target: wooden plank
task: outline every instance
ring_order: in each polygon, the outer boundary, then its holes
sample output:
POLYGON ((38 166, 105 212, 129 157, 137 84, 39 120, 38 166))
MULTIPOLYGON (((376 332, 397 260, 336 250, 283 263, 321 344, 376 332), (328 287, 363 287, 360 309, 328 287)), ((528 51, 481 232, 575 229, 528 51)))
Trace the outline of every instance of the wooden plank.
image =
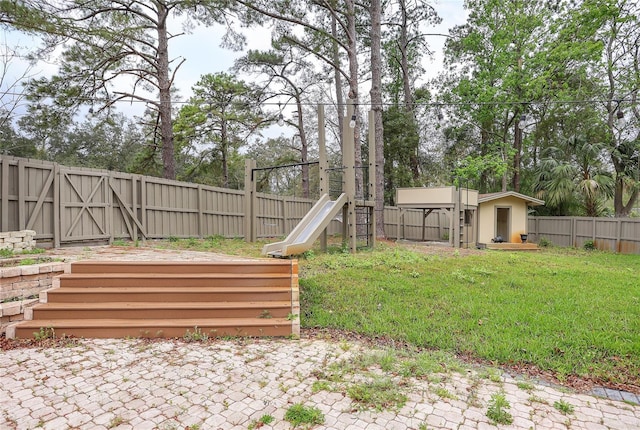
MULTIPOLYGON (((137 177, 132 175, 131 180, 131 185, 132 207, 132 211, 134 219, 137 219, 137 177)), ((131 238, 134 242, 138 240, 138 225, 134 223, 133 230, 133 237, 131 238)))
MULTIPOLYGON (((55 173, 55 168, 52 168, 49 173, 48 177, 44 182, 41 190, 38 196, 35 207, 30 215, 28 220, 26 224, 26 229, 32 229, 38 214, 39 214, 42 209, 46 196, 51 187, 54 183, 55 173)), ((54 203, 55 206, 55 200, 54 203)))
POLYGON ((140 198, 140 205, 141 219, 142 231, 148 231, 147 212, 146 213, 147 203, 147 184, 146 179, 143 175, 140 180, 141 195, 140 198))
POLYGON ((204 232, 204 214, 203 209, 204 203, 203 198, 204 200, 203 191, 201 185, 198 185, 197 192, 197 231, 198 237, 200 238, 204 237, 203 230, 204 232))
POLYGON ((26 184, 27 183, 25 175, 25 159, 19 159, 18 162, 18 230, 25 230, 26 224, 26 206, 25 202, 26 184))
POLYGON ((61 186, 60 175, 60 166, 56 163, 53 170, 54 175, 53 179, 54 195, 53 210, 54 212, 53 223, 54 221, 53 230, 54 247, 59 248, 61 244, 61 226, 63 221, 61 215, 61 205, 60 190, 61 186))
POLYGON ((0 190, 1 201, 0 222, 1 231, 9 231, 9 160, 5 155, 2 159, 2 166, 0 190))

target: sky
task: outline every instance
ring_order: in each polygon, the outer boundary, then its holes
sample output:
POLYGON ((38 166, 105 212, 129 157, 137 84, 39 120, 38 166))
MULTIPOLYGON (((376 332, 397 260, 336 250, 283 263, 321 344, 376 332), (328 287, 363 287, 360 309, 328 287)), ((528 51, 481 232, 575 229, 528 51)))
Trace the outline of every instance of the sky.
MULTIPOLYGON (((183 100, 188 99, 191 93, 191 88, 203 74, 227 71, 242 53, 228 50, 219 47, 224 29, 220 26, 206 28, 201 26, 194 28, 192 32, 176 38, 171 41, 170 48, 170 58, 183 57, 186 61, 178 72, 175 84, 183 100)), ((438 13, 442 18, 442 23, 437 26, 425 29, 425 32, 447 34, 450 27, 464 23, 467 14, 463 7, 463 0, 433 0, 433 5, 438 13)), ((432 58, 425 58, 423 65, 426 71, 421 80, 425 81, 435 77, 442 67, 443 56, 442 51, 446 38, 441 36, 429 36, 428 41, 435 54, 432 58)), ((246 29, 247 41, 247 48, 265 50, 270 48, 270 29, 246 29)), ((22 34, 3 30, 1 42, 10 46, 17 44, 24 46, 35 45, 36 41, 22 34)), ((56 64, 40 62, 29 71, 33 75, 50 75, 56 72, 56 64)), ((133 114, 140 115, 143 110, 143 105, 139 103, 131 104, 119 103, 118 110, 128 115, 133 114)), ((20 76, 26 68, 26 62, 15 59, 10 64, 9 73, 20 76)), ((5 84, 0 83, 1 89, 5 89, 5 84)), ((175 31, 180 30, 177 25, 175 31)))
MULTIPOLYGON (((235 59, 243 54, 218 47, 224 30, 220 27, 209 28, 197 27, 193 33, 176 38, 170 50, 173 56, 180 55, 188 59, 178 77, 177 86, 183 94, 189 91, 202 74, 225 71, 232 67, 235 59)), ((434 27, 427 28, 424 32, 447 34, 450 27, 465 23, 467 14, 463 6, 463 0, 434 0, 433 5, 442 19, 442 23, 434 27)), ((425 57, 423 64, 425 69, 425 75, 422 80, 427 80, 435 77, 442 67, 443 57, 443 49, 446 38, 441 36, 429 36, 428 41, 434 53, 432 58, 425 57)), ((248 48, 266 50, 270 48, 270 31, 266 29, 248 31, 248 48)))

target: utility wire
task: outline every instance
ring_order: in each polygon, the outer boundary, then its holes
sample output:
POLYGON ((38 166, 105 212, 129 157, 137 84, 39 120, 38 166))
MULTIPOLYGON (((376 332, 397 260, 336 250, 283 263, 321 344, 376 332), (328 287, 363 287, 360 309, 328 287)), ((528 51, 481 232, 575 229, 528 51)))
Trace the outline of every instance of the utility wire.
MULTIPOLYGON (((629 98, 615 99, 609 99, 603 98, 601 99, 563 100, 530 101, 499 101, 477 102, 452 102, 440 101, 411 103, 411 107, 434 107, 479 106, 489 106, 546 105, 550 104, 559 105, 565 104, 582 105, 589 105, 613 102, 619 103, 632 103, 635 101, 629 98)), ((121 103, 142 103, 144 104, 153 103, 160 104, 158 100, 121 99, 113 101, 97 98, 75 98, 86 103, 98 103, 102 102, 121 103)), ((174 105, 180 105, 197 104, 205 106, 214 106, 224 104, 207 101, 196 103, 192 101, 179 100, 170 102, 174 105)), ((301 102, 300 105, 308 107, 321 105, 326 106, 333 106, 337 104, 333 102, 301 102)), ((19 96, 25 94, 17 92, 0 92, 0 96, 19 96)), ((281 106, 282 102, 262 102, 261 105, 266 106, 281 106)), ((372 107, 375 105, 370 102, 357 102, 358 106, 372 107)), ((383 102, 380 106, 395 106, 400 105, 397 103, 383 102)), ((43 100, 48 97, 42 97, 43 100)))

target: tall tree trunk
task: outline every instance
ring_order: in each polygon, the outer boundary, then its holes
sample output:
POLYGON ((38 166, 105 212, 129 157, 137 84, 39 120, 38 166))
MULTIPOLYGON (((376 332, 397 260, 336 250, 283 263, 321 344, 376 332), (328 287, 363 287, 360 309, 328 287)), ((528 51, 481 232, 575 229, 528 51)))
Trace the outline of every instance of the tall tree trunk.
MULTIPOLYGON (((405 0, 399 0, 398 4, 401 10, 402 23, 400 27, 400 33, 399 48, 401 57, 400 62, 402 73, 402 78, 404 98, 404 106, 406 112, 415 124, 416 120, 411 80, 409 69, 408 49, 409 47, 408 24, 409 17, 405 0)), ((411 150, 409 162, 414 182, 418 181, 420 174, 418 154, 418 148, 417 146, 411 150)))
MULTIPOLYGON (((358 103, 358 77, 357 38, 355 6, 355 0, 346 0, 346 27, 348 43, 347 55, 349 60, 349 97, 358 103)), ((360 134, 361 132, 360 121, 357 120, 358 115, 357 110, 354 113, 356 117, 356 123, 354 129, 354 150, 355 160, 356 192, 356 198, 363 198, 363 189, 362 158, 360 140, 360 134)))
POLYGON ((376 193, 375 199, 376 223, 375 228, 377 237, 385 238, 384 223, 384 149, 383 136, 384 132, 383 125, 382 74, 381 35, 381 21, 382 15, 381 0, 371 0, 371 6, 370 10, 371 18, 371 61, 372 83, 370 94, 374 116, 375 142, 375 150, 376 154, 374 164, 375 172, 369 172, 369 175, 375 175, 376 193))
POLYGON ((512 187, 514 192, 520 192, 520 173, 521 165, 522 143, 523 132, 520 124, 518 119, 515 121, 514 140, 514 148, 515 152, 513 160, 513 168, 512 187))
MULTIPOLYGON (((338 126, 339 139, 341 148, 342 150, 343 142, 343 121, 345 105, 344 97, 342 92, 343 88, 342 75, 338 67, 334 67, 334 76, 337 106, 338 126)), ((332 14, 331 17, 331 34, 333 38, 332 45, 332 60, 335 65, 340 65, 340 48, 337 42, 338 37, 337 28, 337 20, 336 16, 332 14)))
MULTIPOLYGON (((297 94, 296 100, 296 104, 298 113, 297 117, 298 121, 298 128, 300 140, 301 148, 301 163, 308 163, 308 144, 305 131, 304 133, 304 126, 302 114, 302 110, 303 106, 301 101, 300 94, 297 94)), ((309 188, 309 166, 304 164, 302 166, 302 190, 304 198, 309 198, 310 191, 309 188)))
POLYGON ((162 142, 163 177, 167 179, 175 179, 176 173, 172 124, 171 82, 169 74, 168 40, 167 25, 168 10, 164 4, 160 2, 156 2, 158 17, 157 25, 158 41, 158 80, 160 103, 159 109, 160 131, 162 142))
POLYGON ((221 187, 228 188, 229 181, 227 153, 228 151, 228 136, 226 120, 223 120, 222 124, 221 133, 221 143, 220 147, 221 151, 221 157, 222 169, 223 183, 221 187))

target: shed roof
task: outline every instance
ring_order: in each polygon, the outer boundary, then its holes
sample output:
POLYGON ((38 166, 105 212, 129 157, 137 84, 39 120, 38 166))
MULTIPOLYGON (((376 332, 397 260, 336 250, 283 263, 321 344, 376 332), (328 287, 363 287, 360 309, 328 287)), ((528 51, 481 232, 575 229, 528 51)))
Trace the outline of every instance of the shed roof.
POLYGON ((507 192, 502 192, 483 194, 478 195, 478 204, 483 203, 502 198, 509 197, 513 197, 518 198, 524 200, 527 204, 531 206, 536 206, 543 205, 546 203, 542 200, 519 193, 512 191, 505 191, 507 192))

